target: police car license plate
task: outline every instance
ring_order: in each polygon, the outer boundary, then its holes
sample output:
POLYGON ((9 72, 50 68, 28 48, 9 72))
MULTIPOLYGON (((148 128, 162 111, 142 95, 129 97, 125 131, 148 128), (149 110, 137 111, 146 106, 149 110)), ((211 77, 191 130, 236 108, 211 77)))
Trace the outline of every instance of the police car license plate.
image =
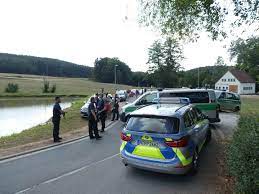
POLYGON ((149 141, 143 141, 142 140, 141 145, 145 146, 154 147, 159 147, 159 146, 157 142, 149 141))

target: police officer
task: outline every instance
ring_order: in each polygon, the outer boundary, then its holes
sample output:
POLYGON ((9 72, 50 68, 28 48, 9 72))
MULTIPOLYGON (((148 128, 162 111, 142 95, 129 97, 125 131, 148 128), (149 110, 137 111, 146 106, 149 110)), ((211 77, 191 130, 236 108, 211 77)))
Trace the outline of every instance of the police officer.
POLYGON ((98 114, 101 122, 102 128, 101 127, 101 132, 104 132, 105 127, 106 113, 105 106, 105 102, 103 96, 103 94, 101 94, 99 100, 97 107, 98 111, 98 114))
POLYGON ((113 110, 112 108, 113 115, 112 120, 113 122, 116 116, 116 120, 120 119, 119 118, 119 99, 117 95, 118 94, 115 94, 113 102, 113 110))
POLYGON ((52 119, 53 125, 53 136, 54 142, 60 142, 62 138, 60 136, 59 138, 60 123, 61 115, 65 116, 65 112, 61 109, 60 105, 61 101, 61 98, 57 96, 56 98, 55 96, 55 104, 53 108, 53 115, 52 119))
POLYGON ((89 124, 89 135, 90 139, 96 138, 98 140, 102 138, 99 134, 98 131, 97 124, 98 120, 97 117, 97 113, 96 102, 94 97, 91 97, 90 99, 90 103, 88 107, 89 121, 88 126, 89 124), (93 134, 94 131, 94 136, 93 134))

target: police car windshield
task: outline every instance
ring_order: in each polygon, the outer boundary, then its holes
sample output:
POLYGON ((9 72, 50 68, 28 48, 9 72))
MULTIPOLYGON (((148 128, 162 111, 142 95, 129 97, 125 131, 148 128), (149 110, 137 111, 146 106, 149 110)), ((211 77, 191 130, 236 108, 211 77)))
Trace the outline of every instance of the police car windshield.
POLYGON ((144 132, 151 133, 170 134, 175 134, 179 132, 179 121, 177 118, 161 117, 144 117, 138 116, 140 117, 131 117, 128 122, 126 128, 127 130, 131 131, 144 132))

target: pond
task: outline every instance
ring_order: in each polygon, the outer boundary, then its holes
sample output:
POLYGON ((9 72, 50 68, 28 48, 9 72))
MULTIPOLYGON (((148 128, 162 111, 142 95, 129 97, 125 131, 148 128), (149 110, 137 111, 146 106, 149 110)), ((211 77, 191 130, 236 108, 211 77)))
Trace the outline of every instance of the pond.
MULTIPOLYGON (((53 100, 51 99, 47 99, 37 98, 33 99, 29 98, 25 98, 23 99, 0 99, 0 137, 5 136, 11 135, 15 133, 19 133, 24 130, 42 124, 46 123, 52 116, 53 100)), ((71 106, 72 99, 64 99, 61 104, 62 110, 71 106)))

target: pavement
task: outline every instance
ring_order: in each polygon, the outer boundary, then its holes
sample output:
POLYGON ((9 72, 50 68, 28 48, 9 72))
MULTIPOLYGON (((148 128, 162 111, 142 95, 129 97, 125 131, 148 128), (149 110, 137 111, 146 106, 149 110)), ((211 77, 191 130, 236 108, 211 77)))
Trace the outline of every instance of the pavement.
POLYGON ((123 123, 119 121, 112 123, 104 134, 102 140, 91 140, 87 137, 77 141, 11 159, 0 161, 0 194, 18 193, 35 194, 33 193, 46 194, 116 194, 133 194, 138 193, 142 194, 173 193, 214 193, 221 192, 222 185, 226 183, 220 174, 220 167, 218 164, 221 148, 220 141, 230 137, 233 133, 238 117, 235 113, 221 113, 222 123, 213 125, 212 140, 202 151, 200 157, 200 170, 196 176, 177 176, 157 173, 140 170, 129 167, 125 167, 121 162, 119 154, 120 138, 120 131, 123 127, 123 123))

